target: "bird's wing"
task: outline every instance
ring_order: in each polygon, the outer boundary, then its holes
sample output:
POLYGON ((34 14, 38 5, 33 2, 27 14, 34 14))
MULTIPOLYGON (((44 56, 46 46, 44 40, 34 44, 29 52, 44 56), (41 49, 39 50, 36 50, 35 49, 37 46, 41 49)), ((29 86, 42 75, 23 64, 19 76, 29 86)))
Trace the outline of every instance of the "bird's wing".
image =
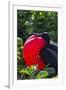
POLYGON ((46 47, 41 50, 40 54, 43 59, 41 60, 45 60, 44 61, 46 64, 50 64, 50 66, 54 67, 56 71, 57 74, 58 68, 58 64, 57 51, 57 46, 54 44, 48 44, 46 47))

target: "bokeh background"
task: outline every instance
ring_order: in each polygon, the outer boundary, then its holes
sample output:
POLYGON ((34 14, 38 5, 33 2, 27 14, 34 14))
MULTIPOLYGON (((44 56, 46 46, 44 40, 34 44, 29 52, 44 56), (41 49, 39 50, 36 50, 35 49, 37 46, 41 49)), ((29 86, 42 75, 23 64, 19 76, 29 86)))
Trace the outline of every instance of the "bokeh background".
POLYGON ((33 65, 30 67, 26 66, 24 60, 22 53, 23 47, 25 41, 32 32, 38 33, 47 32, 49 33, 50 37, 51 40, 57 43, 58 41, 57 42, 58 38, 58 13, 53 11, 41 11, 25 10, 17 10, 17 79, 21 79, 19 80, 26 79, 34 79, 49 78, 56 77, 55 74, 55 70, 52 66, 50 69, 50 66, 49 68, 47 64, 46 68, 42 71, 38 71, 37 68, 38 67, 33 65))

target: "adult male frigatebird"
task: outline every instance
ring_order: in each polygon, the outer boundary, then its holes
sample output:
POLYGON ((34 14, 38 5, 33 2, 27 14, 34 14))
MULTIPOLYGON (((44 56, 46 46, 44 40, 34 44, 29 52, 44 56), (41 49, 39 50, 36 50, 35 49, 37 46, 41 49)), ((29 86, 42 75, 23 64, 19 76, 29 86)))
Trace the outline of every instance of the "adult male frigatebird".
POLYGON ((54 67, 55 71, 56 69, 56 75, 58 72, 58 61, 57 56, 58 52, 57 54, 58 50, 57 49, 57 44, 50 40, 50 37, 48 33, 44 32, 45 33, 32 33, 27 39, 24 44, 23 53, 24 58, 26 65, 30 66, 33 65, 38 65, 38 68, 39 70, 44 69, 47 64, 51 65, 50 66, 50 67, 54 67))

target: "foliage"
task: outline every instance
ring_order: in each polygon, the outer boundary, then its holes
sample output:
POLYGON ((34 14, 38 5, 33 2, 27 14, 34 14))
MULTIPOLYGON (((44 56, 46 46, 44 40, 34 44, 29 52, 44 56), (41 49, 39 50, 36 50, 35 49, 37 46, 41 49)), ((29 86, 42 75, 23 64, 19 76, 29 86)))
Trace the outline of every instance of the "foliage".
POLYGON ((56 43, 57 41, 57 35, 58 31, 57 33, 58 28, 57 24, 58 26, 58 19, 57 12, 51 11, 40 11, 26 10, 17 10, 17 29, 18 27, 17 32, 17 36, 22 38, 24 43, 25 41, 28 36, 29 35, 33 32, 40 32, 38 33, 43 32, 48 32, 50 35, 51 40, 55 41, 56 43))

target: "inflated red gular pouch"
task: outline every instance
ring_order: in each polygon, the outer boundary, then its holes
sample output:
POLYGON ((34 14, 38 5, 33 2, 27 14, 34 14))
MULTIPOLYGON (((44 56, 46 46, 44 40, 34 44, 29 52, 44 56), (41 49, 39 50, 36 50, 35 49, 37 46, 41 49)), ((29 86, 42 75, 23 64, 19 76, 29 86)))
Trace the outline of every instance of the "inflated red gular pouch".
POLYGON ((44 61, 44 59, 43 61, 40 55, 40 53, 41 49, 45 47, 47 43, 43 38, 35 35, 33 35, 29 37, 26 41, 24 45, 23 51, 23 55, 26 65, 30 66, 33 65, 38 65, 37 69, 38 67, 39 71, 40 69, 44 69, 44 68, 46 65, 44 61))

